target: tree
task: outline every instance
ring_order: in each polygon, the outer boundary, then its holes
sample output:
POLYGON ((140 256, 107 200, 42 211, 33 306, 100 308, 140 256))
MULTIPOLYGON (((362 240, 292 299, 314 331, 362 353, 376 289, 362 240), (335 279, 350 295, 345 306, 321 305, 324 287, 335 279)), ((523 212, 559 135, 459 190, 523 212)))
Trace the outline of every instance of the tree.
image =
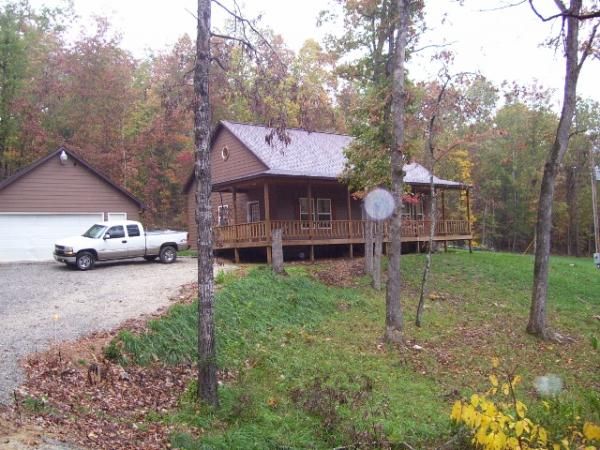
POLYGON ((218 406, 216 353, 215 347, 213 261, 212 244, 212 215, 210 205, 211 183, 210 160, 210 136, 211 116, 209 96, 209 75, 211 59, 210 45, 211 31, 211 0, 198 0, 197 19, 196 62, 194 70, 194 110, 195 114, 194 127, 196 161, 195 166, 195 174, 197 182, 196 201, 196 218, 198 226, 198 384, 199 398, 213 406, 218 406))
POLYGON ((594 20, 589 38, 582 46, 579 40, 579 34, 581 21, 587 18, 592 19, 599 16, 598 12, 588 11, 583 10, 582 0, 570 0, 569 8, 560 0, 554 0, 559 9, 558 13, 550 17, 542 17, 535 8, 533 0, 529 1, 534 12, 544 20, 559 18, 563 22, 564 48, 566 64, 565 82, 563 94, 563 104, 554 142, 551 147, 545 164, 540 193, 536 229, 537 243, 535 255, 532 298, 527 332, 543 339, 560 339, 560 336, 548 329, 546 321, 546 309, 552 222, 552 211, 556 177, 558 173, 559 166, 568 148, 572 119, 575 111, 577 82, 583 64, 592 51, 596 35, 596 31, 600 23, 598 19, 594 20))
POLYGON ((392 107, 393 139, 390 151, 391 155, 391 174, 392 194, 394 198, 394 208, 390 224, 391 248, 389 257, 388 276, 386 295, 386 316, 385 337, 386 341, 397 343, 402 341, 403 323, 403 317, 400 298, 401 290, 401 271, 400 267, 401 253, 401 231, 403 183, 404 150, 405 90, 405 65, 408 30, 410 16, 408 0, 395 0, 394 16, 396 20, 394 49, 392 85, 392 107))

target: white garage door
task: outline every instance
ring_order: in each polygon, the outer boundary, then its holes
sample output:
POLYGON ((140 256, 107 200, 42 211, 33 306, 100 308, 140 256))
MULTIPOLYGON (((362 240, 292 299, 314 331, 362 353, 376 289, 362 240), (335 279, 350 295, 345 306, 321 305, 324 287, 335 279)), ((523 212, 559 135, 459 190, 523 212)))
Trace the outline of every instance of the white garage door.
POLYGON ((0 262, 21 261, 36 261, 51 260, 55 241, 62 238, 82 234, 93 224, 103 221, 103 213, 75 214, 36 214, 0 213, 0 262))

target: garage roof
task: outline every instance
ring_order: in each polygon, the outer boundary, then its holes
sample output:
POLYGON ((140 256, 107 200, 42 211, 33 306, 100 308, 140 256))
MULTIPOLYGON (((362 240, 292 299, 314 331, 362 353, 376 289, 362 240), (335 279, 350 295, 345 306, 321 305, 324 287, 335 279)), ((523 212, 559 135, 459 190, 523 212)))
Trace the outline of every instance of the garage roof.
POLYGON ((99 178, 130 199, 137 204, 140 209, 144 209, 144 204, 136 197, 128 191, 111 180, 105 175, 96 169, 79 155, 71 150, 63 146, 62 146, 55 151, 41 158, 17 172, 11 176, 0 182, 0 191, 7 187, 16 181, 34 170, 52 158, 57 156, 64 151, 68 156, 72 158, 99 178))

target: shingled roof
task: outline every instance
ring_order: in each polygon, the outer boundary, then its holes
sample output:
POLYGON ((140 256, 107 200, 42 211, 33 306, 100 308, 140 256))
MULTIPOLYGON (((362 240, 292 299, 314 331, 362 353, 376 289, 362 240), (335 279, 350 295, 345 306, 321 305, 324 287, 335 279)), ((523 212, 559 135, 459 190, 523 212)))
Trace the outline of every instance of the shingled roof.
MULTIPOLYGON (((265 126, 222 121, 221 124, 239 139, 268 169, 264 174, 327 178, 337 179, 344 169, 346 161, 344 150, 353 142, 353 137, 348 135, 320 132, 313 132, 301 129, 291 129, 286 130, 291 140, 287 146, 275 139, 273 147, 265 141, 265 137, 269 132, 269 128, 265 126)), ((413 162, 404 166, 405 176, 405 183, 415 185, 428 185, 430 181, 430 172, 420 164, 413 162)), ((438 186, 459 188, 464 185, 459 182, 447 180, 434 176, 434 184, 438 186)))
MULTIPOLYGON (((228 121, 221 121, 214 131, 213 138, 223 128, 229 131, 268 168, 259 175, 308 177, 337 179, 343 172, 347 160, 343 151, 353 142, 353 136, 333 133, 310 131, 299 129, 288 129, 287 132, 291 140, 288 145, 283 144, 275 137, 271 146, 266 142, 265 137, 272 129, 262 125, 239 123, 228 121)), ((404 166, 405 175, 404 182, 411 185, 430 185, 430 172, 420 164, 413 162, 404 166)), ((439 187, 454 188, 465 187, 463 183, 443 179, 434 176, 434 184, 439 187)), ((184 186, 184 192, 190 187, 193 176, 193 172, 184 186)))

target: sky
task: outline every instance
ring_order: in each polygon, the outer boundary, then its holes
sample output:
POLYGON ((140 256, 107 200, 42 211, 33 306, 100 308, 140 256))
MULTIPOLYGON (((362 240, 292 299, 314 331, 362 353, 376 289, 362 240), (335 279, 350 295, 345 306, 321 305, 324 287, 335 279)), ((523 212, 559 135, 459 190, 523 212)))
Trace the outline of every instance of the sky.
MULTIPOLYGON (((558 31, 559 24, 544 23, 537 19, 527 5, 503 9, 497 9, 510 0, 465 0, 463 7, 454 0, 426 0, 426 16, 429 29, 421 39, 419 46, 449 44, 446 48, 456 54, 452 72, 480 72, 496 84, 508 80, 527 85, 538 84, 555 91, 555 105, 558 105, 564 80, 564 62, 561 52, 539 46, 558 31)), ((109 17, 111 24, 123 34, 123 46, 139 58, 151 51, 160 51, 168 48, 184 33, 195 36, 194 12, 198 6, 195 0, 74 0, 75 11, 84 18, 95 14, 109 17)), ((238 0, 248 17, 255 17, 262 13, 262 23, 283 36, 285 42, 294 50, 298 50, 307 38, 319 39, 332 30, 316 27, 317 14, 332 4, 330 0, 238 0)), ((600 61, 588 60, 583 68, 578 89, 579 95, 600 101, 600 61)), ((427 49, 418 53, 409 63, 411 77, 422 80, 435 78, 440 65, 431 62, 431 57, 437 49, 427 49)), ((213 6, 213 24, 218 26, 224 22, 224 16, 217 6, 213 6)), ((553 0, 536 0, 542 10, 552 11, 553 0)), ((60 0, 30 0, 33 5, 60 3, 60 0)), ((225 4, 230 5, 232 0, 220 0, 225 4)))

